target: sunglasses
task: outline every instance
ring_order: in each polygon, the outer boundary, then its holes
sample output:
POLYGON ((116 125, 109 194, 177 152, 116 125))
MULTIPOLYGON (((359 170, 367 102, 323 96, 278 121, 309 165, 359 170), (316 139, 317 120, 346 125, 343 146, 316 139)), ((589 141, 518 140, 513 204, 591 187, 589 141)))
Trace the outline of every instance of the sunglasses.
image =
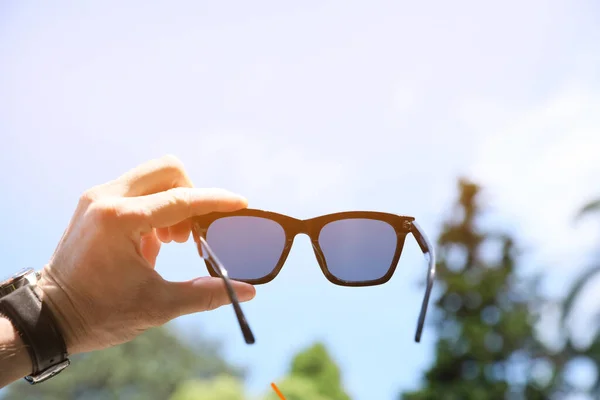
POLYGON ((396 269, 407 235, 413 235, 428 262, 428 268, 425 291, 418 320, 415 341, 420 342, 435 275, 435 253, 432 245, 413 217, 370 211, 354 211, 329 214, 306 220, 299 220, 286 215, 255 209, 245 209, 234 212, 222 213, 215 212, 194 218, 192 231, 200 254, 204 259, 210 275, 224 280, 245 338, 250 330, 229 281, 233 279, 255 285, 268 283, 274 279, 282 269, 297 235, 302 233, 309 236, 318 263, 325 277, 335 285, 354 287, 379 285, 388 282, 396 269), (215 252, 220 255, 223 264, 215 257, 215 252))

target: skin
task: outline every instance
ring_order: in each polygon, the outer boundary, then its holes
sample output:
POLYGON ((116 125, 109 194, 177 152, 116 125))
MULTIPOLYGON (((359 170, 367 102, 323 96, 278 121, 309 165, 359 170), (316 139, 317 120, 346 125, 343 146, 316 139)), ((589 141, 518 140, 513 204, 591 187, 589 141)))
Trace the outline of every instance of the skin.
MULTIPOLYGON (((248 207, 245 198, 222 189, 194 188, 181 162, 173 156, 166 156, 141 165, 116 179, 88 190, 81 197, 76 210, 51 259, 43 269, 39 287, 43 300, 51 310, 63 334, 70 355, 108 348, 131 340, 149 328, 161 325, 182 315, 215 309, 230 303, 222 282, 219 278, 201 277, 185 282, 166 281, 154 268, 162 243, 188 241, 191 229, 189 218, 214 211, 229 212, 248 207)), ((0 315, 0 388, 31 373, 32 365, 23 343, 8 320, 0 315)), ((253 285, 232 281, 240 301, 250 301, 256 294, 253 285)))

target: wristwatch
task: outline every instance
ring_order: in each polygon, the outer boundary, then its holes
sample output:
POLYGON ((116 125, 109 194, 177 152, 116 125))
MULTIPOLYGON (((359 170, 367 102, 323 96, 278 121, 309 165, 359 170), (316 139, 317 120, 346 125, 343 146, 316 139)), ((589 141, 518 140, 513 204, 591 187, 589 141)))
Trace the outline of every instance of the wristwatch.
POLYGON ((18 272, 12 276, 0 282, 0 298, 5 296, 19 288, 27 284, 35 285, 39 279, 41 274, 31 269, 26 268, 18 272))
POLYGON ((26 381, 32 384, 40 383, 58 374, 70 365, 65 343, 62 335, 51 312, 41 299, 37 287, 37 283, 40 278, 40 273, 32 269, 24 269, 11 277, 0 282, 0 313, 10 320, 26 346, 32 362, 33 370, 31 374, 25 377, 26 381))

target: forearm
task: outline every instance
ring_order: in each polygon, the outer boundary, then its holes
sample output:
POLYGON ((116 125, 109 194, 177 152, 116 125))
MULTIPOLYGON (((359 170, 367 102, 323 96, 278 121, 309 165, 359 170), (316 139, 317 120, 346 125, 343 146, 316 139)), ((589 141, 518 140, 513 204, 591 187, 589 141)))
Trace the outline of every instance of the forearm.
POLYGON ((6 318, 0 315, 0 387, 6 386, 14 381, 24 377, 31 373, 32 366, 29 354, 22 340, 10 321, 6 318))

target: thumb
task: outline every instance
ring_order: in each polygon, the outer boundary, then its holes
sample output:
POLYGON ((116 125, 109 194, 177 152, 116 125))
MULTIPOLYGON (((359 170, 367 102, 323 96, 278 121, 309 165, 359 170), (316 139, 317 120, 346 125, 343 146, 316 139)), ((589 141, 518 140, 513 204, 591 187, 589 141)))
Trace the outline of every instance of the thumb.
MULTIPOLYGON (((181 282, 167 282, 167 292, 172 313, 174 313, 173 318, 193 313, 212 310, 231 303, 225 287, 225 284, 221 278, 209 277, 201 277, 189 281, 181 282)), ((254 298, 256 293, 254 286, 246 283, 231 280, 231 284, 240 302, 245 302, 254 298)))

